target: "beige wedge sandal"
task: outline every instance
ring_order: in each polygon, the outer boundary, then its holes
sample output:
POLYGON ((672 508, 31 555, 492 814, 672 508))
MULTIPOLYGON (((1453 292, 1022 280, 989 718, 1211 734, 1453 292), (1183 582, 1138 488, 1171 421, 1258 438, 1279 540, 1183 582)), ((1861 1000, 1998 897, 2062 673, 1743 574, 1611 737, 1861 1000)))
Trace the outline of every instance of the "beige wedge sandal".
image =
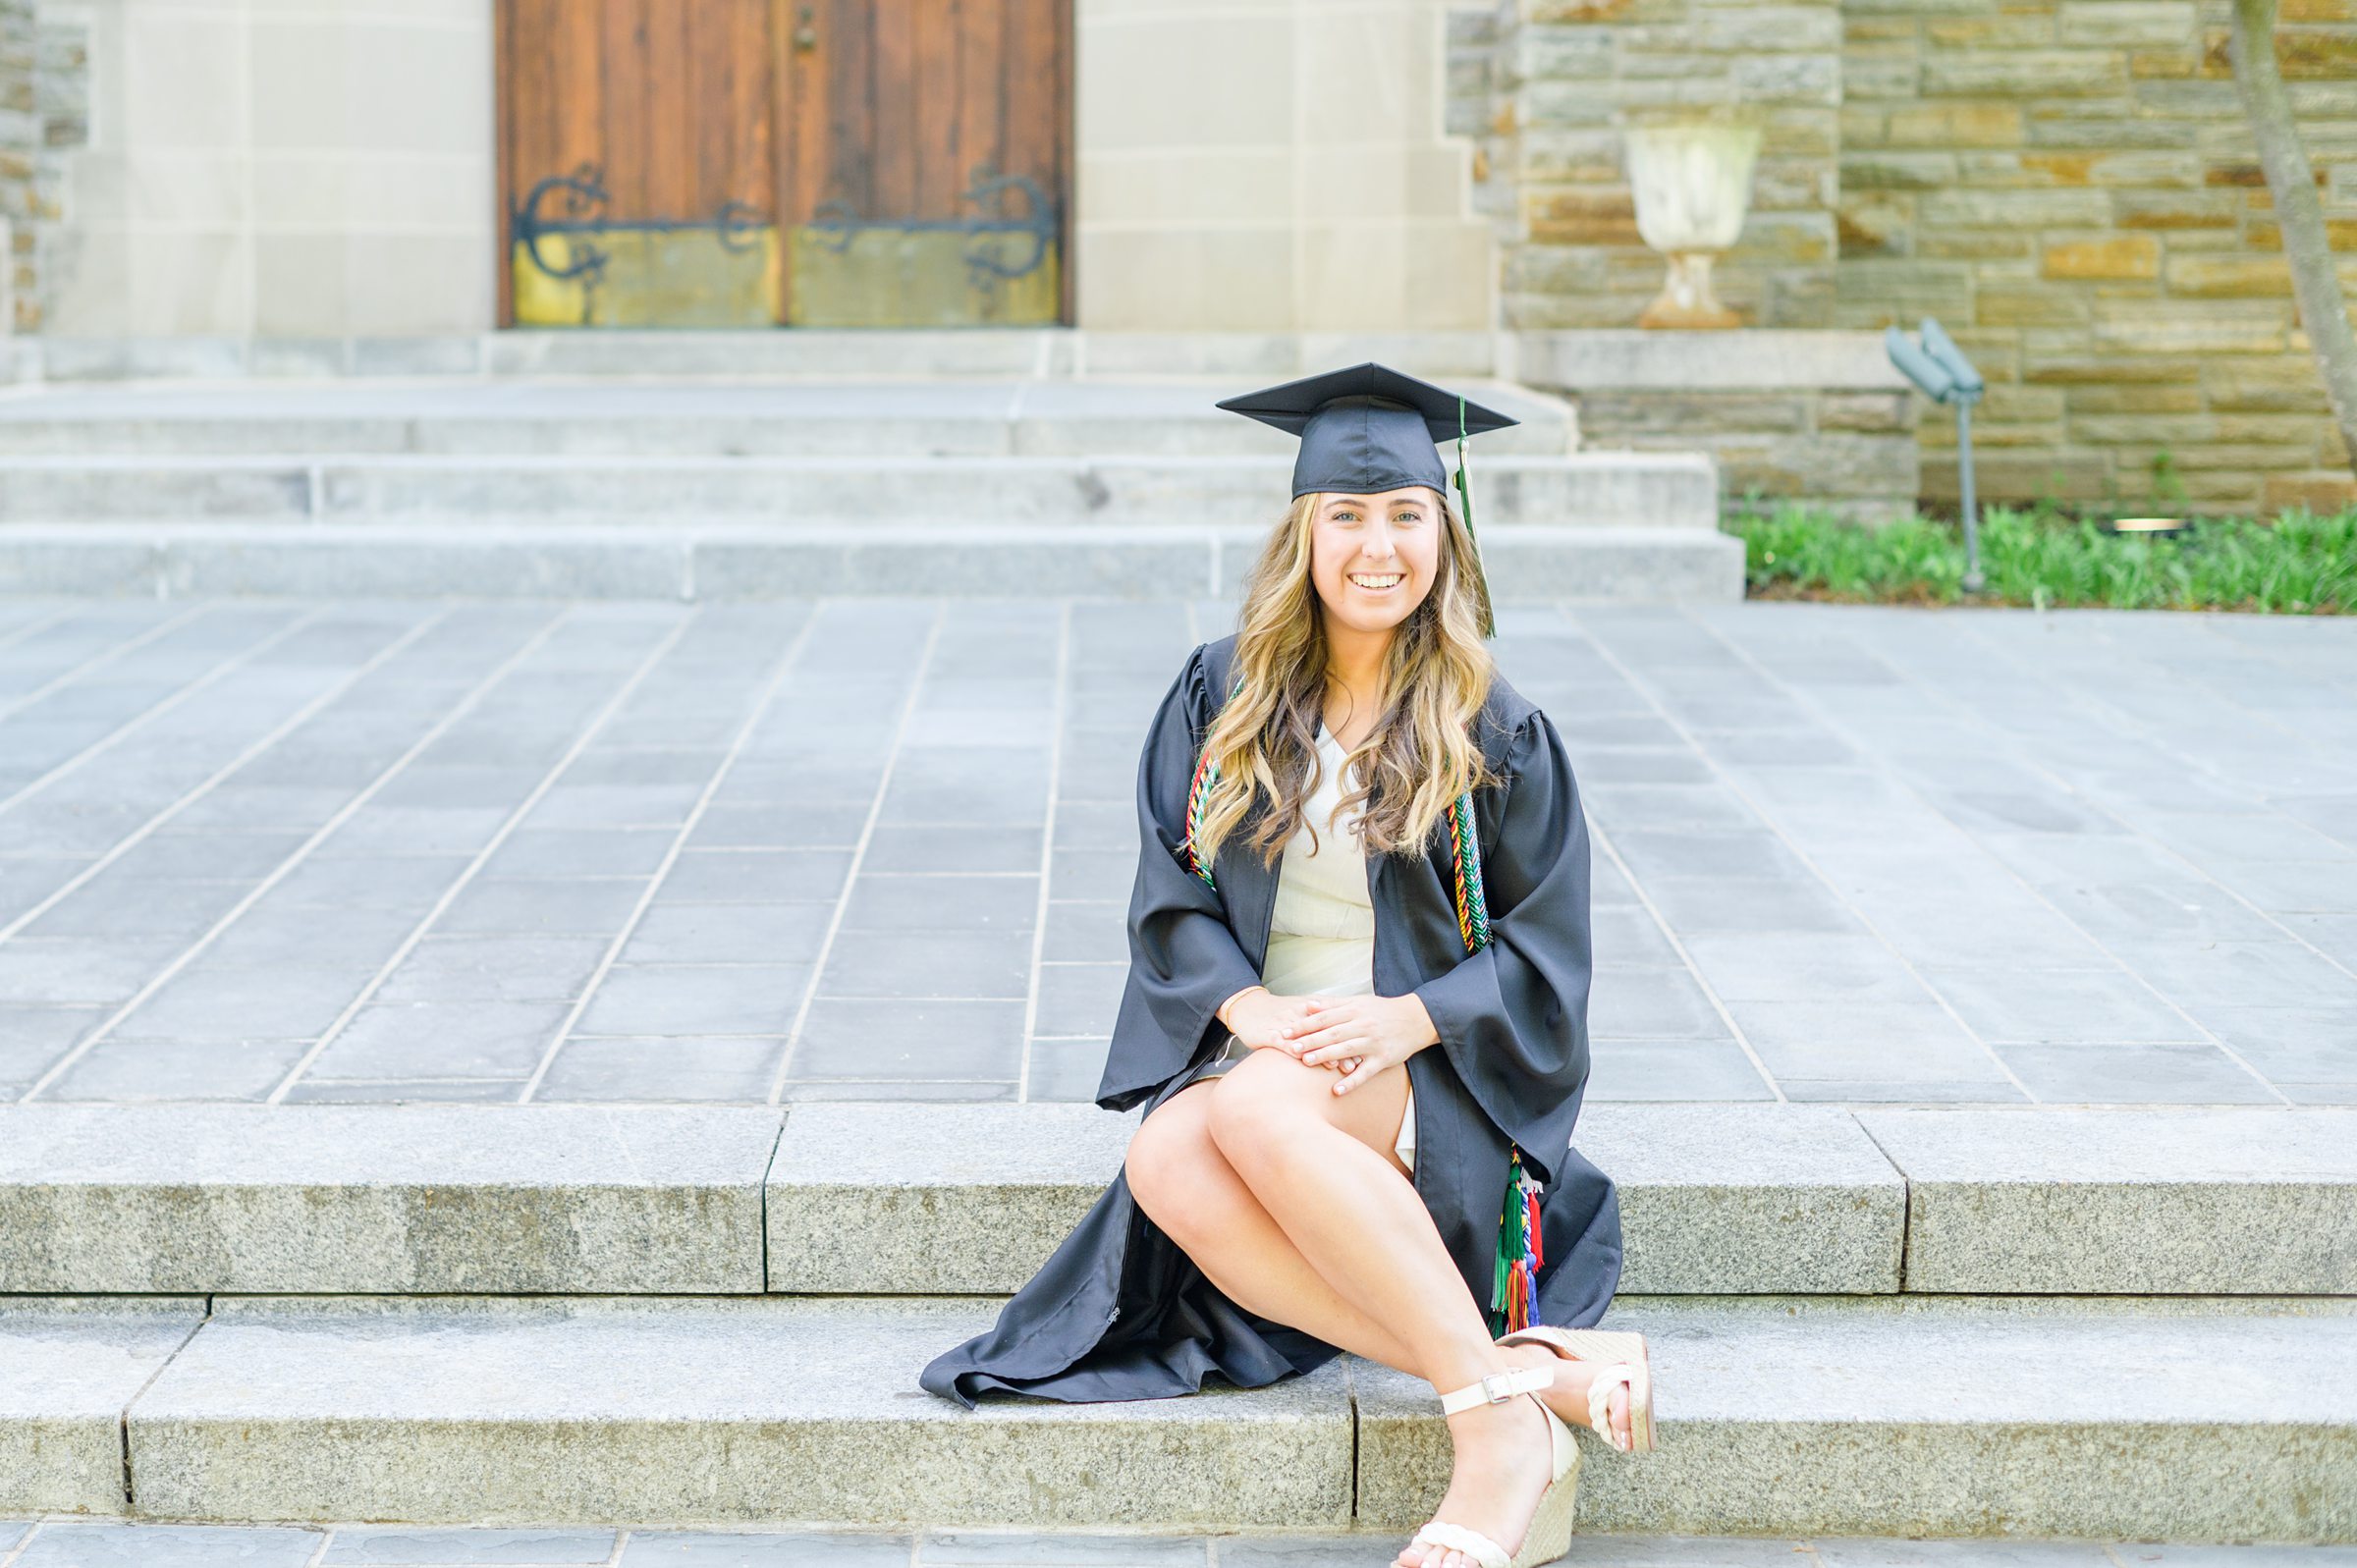
POLYGON ((1501 1336, 1496 1342, 1502 1345, 1533 1343, 1546 1345, 1561 1357, 1598 1364, 1587 1395, 1591 1426, 1617 1451, 1652 1452, 1656 1447, 1649 1359, 1644 1336, 1639 1332, 1566 1328, 1538 1325, 1501 1336), (1608 1417, 1611 1388, 1623 1385, 1629 1389, 1630 1442, 1625 1450, 1617 1439, 1608 1417))
MULTIPOLYGON (((1422 1526, 1409 1542, 1456 1549, 1473 1558, 1480 1568, 1532 1568, 1564 1555, 1570 1546, 1580 1452, 1570 1428, 1531 1392, 1547 1419, 1551 1451, 1552 1479, 1539 1498, 1518 1549, 1510 1554, 1489 1536, 1466 1527, 1435 1519, 1422 1526)), ((1528 1367, 1498 1373, 1441 1396, 1443 1415, 1453 1414, 1478 1403, 1502 1403, 1519 1393, 1551 1386, 1556 1372, 1550 1367, 1528 1367)))

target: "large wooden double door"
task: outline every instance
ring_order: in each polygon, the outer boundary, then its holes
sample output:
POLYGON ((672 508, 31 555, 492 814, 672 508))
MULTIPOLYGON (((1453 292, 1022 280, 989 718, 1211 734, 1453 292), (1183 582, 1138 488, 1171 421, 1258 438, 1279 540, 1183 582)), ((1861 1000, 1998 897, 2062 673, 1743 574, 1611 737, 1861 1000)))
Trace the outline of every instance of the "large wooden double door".
POLYGON ((1071 0, 498 0, 503 246, 501 320, 532 326, 911 326, 1042 323, 1069 319, 1066 252, 1071 0))

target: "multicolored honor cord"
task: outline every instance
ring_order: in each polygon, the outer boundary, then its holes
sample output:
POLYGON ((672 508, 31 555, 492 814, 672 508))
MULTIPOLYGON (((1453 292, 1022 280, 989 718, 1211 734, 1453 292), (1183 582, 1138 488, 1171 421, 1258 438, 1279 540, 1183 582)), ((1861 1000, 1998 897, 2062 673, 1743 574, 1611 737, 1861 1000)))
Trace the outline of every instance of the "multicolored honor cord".
MULTIPOLYGON (((1493 1338, 1531 1325, 1535 1307, 1536 1271, 1544 1261, 1541 1233, 1541 1183, 1523 1169, 1517 1143, 1512 1145, 1495 1261, 1490 1322, 1493 1338)), ((1453 889, 1459 929, 1468 956, 1487 946, 1491 936, 1471 790, 1460 795, 1448 815, 1453 868, 1453 889)), ((1188 794, 1184 850, 1189 866, 1207 885, 1216 887, 1211 867, 1195 851, 1206 800, 1218 773, 1207 746, 1195 767, 1188 794)), ((1241 691, 1240 676, 1230 697, 1241 691)))
MULTIPOLYGON (((1447 816, 1453 860, 1453 890, 1460 933, 1469 954, 1479 950, 1489 941, 1489 921, 1482 880, 1471 789, 1459 795, 1447 816)), ((1186 812, 1186 830, 1181 846, 1191 870, 1209 886, 1216 888, 1212 867, 1196 851, 1209 793, 1220 775, 1207 745, 1198 759, 1190 781, 1186 812)), ((1242 690, 1240 676, 1229 699, 1242 690)))
MULTIPOLYGON (((1186 811, 1186 829, 1181 847, 1193 872, 1209 886, 1217 888, 1211 868, 1196 852, 1209 792, 1219 776, 1216 764, 1207 745, 1199 756, 1190 783, 1186 811)), ((1243 678, 1239 676, 1230 694, 1231 701, 1242 690, 1243 678)))

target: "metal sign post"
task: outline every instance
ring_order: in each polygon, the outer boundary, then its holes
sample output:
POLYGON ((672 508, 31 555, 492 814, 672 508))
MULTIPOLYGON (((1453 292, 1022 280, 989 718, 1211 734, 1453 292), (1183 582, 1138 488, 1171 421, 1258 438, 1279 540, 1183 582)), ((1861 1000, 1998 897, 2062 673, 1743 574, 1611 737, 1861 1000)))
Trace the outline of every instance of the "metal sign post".
POLYGON ((1966 569, 1960 585, 1965 593, 1979 593, 1985 584, 1979 564, 1976 491, 1971 437, 1971 411, 1985 391, 1984 378, 1933 318, 1925 317, 1920 324, 1920 348, 1894 324, 1886 329, 1886 349, 1892 363, 1920 390, 1941 404, 1953 405, 1956 410, 1961 513, 1967 553, 1966 569))

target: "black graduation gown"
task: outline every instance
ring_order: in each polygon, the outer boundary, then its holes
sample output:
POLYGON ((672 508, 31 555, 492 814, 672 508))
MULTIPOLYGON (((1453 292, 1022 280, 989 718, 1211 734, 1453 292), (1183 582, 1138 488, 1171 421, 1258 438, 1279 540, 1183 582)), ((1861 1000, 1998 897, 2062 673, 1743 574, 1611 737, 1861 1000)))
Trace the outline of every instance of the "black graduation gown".
MULTIPOLYGON (((1512 1140, 1528 1173, 1543 1184, 1534 1322, 1590 1327, 1608 1308, 1621 1271, 1621 1232, 1614 1182, 1569 1146, 1590 1066, 1585 1010, 1592 973, 1588 834, 1566 752, 1549 718, 1498 676, 1486 700, 1476 736, 1503 783, 1475 791, 1492 940, 1468 957, 1456 921, 1446 826, 1419 856, 1368 854, 1375 922, 1373 984, 1379 995, 1418 994, 1441 1040, 1407 1058, 1415 1119, 1414 1185, 1477 1305, 1488 1312, 1512 1140)), ((1122 1172, 1031 1279, 1004 1305, 993 1327, 936 1356, 918 1375, 922 1387, 970 1407, 993 1388, 1074 1403, 1155 1397, 1197 1391, 1211 1370, 1243 1388, 1318 1368, 1340 1347, 1243 1309, 1215 1285, 1134 1203, 1122 1172)), ((1215 892, 1180 857, 1186 800, 1200 742, 1233 682, 1233 635, 1197 647, 1160 706, 1143 749, 1137 785, 1142 848, 1127 918, 1131 964, 1095 1101, 1103 1108, 1154 1108, 1198 1077, 1226 1040, 1215 1007, 1260 978, 1279 873, 1232 837, 1214 860, 1215 892)))

